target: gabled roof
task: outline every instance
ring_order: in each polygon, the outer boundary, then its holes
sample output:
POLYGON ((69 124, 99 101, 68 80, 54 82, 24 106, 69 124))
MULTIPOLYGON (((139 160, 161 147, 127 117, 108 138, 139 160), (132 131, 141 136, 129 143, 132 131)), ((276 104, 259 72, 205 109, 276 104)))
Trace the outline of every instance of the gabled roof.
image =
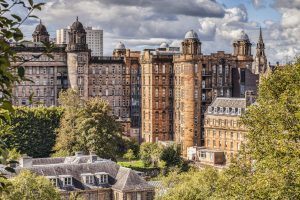
POLYGON ((121 166, 116 177, 117 181, 112 187, 114 189, 124 191, 141 190, 150 189, 154 189, 154 187, 149 184, 132 170, 128 168, 122 167, 121 166))

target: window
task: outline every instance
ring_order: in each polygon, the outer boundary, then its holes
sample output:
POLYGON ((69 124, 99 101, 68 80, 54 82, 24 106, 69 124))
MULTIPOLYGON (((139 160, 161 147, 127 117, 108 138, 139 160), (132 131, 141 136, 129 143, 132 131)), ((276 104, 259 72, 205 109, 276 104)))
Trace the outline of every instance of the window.
POLYGON ((142 200, 142 196, 141 192, 138 192, 137 195, 137 200, 142 200))
POLYGON ((198 64, 195 64, 194 68, 194 72, 197 73, 198 73, 198 64))
POLYGON ((157 65, 155 65, 155 73, 158 73, 159 69, 159 66, 157 65))
POLYGON ((89 173, 90 174, 81 174, 81 175, 83 178, 85 184, 89 184, 90 185, 94 184, 94 175, 89 173))
POLYGON ((72 176, 66 175, 64 175, 60 177, 63 185, 63 187, 68 186, 72 186, 73 185, 72 176))
POLYGON ((162 73, 166 73, 166 68, 164 64, 162 67, 162 73))
POLYGON ((103 184, 108 183, 108 174, 104 172, 100 172, 95 174, 98 179, 99 184, 103 184))

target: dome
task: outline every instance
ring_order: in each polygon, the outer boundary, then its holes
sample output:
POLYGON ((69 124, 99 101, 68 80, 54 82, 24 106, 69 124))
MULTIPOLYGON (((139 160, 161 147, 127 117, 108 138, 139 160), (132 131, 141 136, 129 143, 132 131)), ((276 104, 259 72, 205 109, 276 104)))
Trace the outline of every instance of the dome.
POLYGON ((198 39, 198 35, 197 34, 194 30, 192 30, 188 31, 185 35, 185 39, 198 39))
POLYGON ((121 42, 117 43, 117 45, 115 47, 115 49, 120 50, 125 50, 126 49, 124 44, 121 42))
POLYGON ((168 48, 169 46, 166 42, 162 42, 160 46, 160 48, 168 48))
POLYGON ((245 30, 241 31, 240 36, 239 34, 238 40, 243 41, 249 40, 249 39, 248 35, 243 31, 245 30))
POLYGON ((36 27, 34 33, 35 34, 43 34, 48 35, 48 33, 46 27, 42 24, 41 20, 40 22, 36 27))
POLYGON ((78 16, 76 20, 73 24, 72 23, 71 29, 75 30, 79 30, 80 31, 84 30, 84 28, 81 22, 78 21, 78 16))

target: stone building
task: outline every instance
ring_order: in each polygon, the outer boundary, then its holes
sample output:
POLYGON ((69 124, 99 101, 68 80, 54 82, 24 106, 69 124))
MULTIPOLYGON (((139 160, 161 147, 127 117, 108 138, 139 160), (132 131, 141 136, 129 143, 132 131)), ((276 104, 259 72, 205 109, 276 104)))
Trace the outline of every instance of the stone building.
MULTIPOLYGON (((128 135, 132 132, 131 127, 131 121, 135 122, 134 127, 135 136, 138 140, 136 130, 139 125, 139 120, 136 116, 140 113, 132 115, 133 120, 131 120, 131 91, 130 68, 126 67, 127 62, 125 57, 119 56, 103 57, 91 56, 91 51, 87 46, 86 32, 82 24, 78 19, 70 27, 68 44, 56 45, 51 53, 53 58, 48 57, 45 53, 46 49, 42 43, 49 41, 49 35, 45 26, 41 23, 37 26, 33 35, 33 43, 18 44, 14 44, 14 49, 23 60, 11 64, 14 66, 23 66, 25 69, 25 76, 33 81, 25 81, 15 86, 13 92, 14 96, 13 101, 14 105, 34 106, 38 105, 53 106, 58 106, 58 95, 61 90, 71 88, 78 91, 80 96, 85 99, 98 96, 108 101, 112 108, 112 113, 122 124, 124 128, 124 134, 128 135), (29 101, 29 97, 33 94, 33 104, 29 101)), ((136 73, 138 75, 138 66, 137 62, 138 54, 134 56, 136 73)), ((139 95, 139 90, 133 96, 139 95)), ((135 77, 134 81, 138 81, 138 77, 135 77)))
POLYGON ((141 120, 142 118, 141 131, 141 136, 144 142, 153 142, 171 140, 173 139, 173 56, 179 52, 174 49, 170 52, 168 44, 162 43, 159 49, 153 50, 150 49, 144 50, 140 60, 141 64, 141 78, 142 94, 141 99, 142 103, 141 120))
POLYGON ((118 165, 113 161, 100 158, 94 154, 88 155, 84 155, 79 151, 75 156, 55 158, 33 158, 26 156, 22 157, 19 162, 21 164, 15 168, 17 173, 23 170, 28 170, 39 175, 44 176, 50 180, 59 190, 63 199, 69 199, 72 192, 75 192, 81 195, 84 199, 89 200, 154 200, 155 191, 154 187, 149 184, 133 170, 118 165))
POLYGON ((241 115, 245 112, 247 105, 246 98, 231 98, 217 97, 208 108, 205 114, 205 121, 204 126, 205 132, 205 148, 224 152, 226 160, 230 160, 240 149, 244 141, 245 135, 247 133, 247 129, 245 127, 240 121, 241 115))

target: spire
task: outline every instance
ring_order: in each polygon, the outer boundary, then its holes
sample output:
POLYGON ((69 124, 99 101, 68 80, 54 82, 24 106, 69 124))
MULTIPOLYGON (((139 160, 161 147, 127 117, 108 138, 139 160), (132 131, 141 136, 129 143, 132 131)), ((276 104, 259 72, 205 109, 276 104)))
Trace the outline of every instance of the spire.
POLYGON ((42 24, 42 20, 40 18, 40 24, 42 24))
POLYGON ((260 42, 262 42, 263 44, 262 32, 261 26, 260 28, 259 41, 260 42))
POLYGON ((76 18, 76 21, 79 21, 78 15, 76 18))

